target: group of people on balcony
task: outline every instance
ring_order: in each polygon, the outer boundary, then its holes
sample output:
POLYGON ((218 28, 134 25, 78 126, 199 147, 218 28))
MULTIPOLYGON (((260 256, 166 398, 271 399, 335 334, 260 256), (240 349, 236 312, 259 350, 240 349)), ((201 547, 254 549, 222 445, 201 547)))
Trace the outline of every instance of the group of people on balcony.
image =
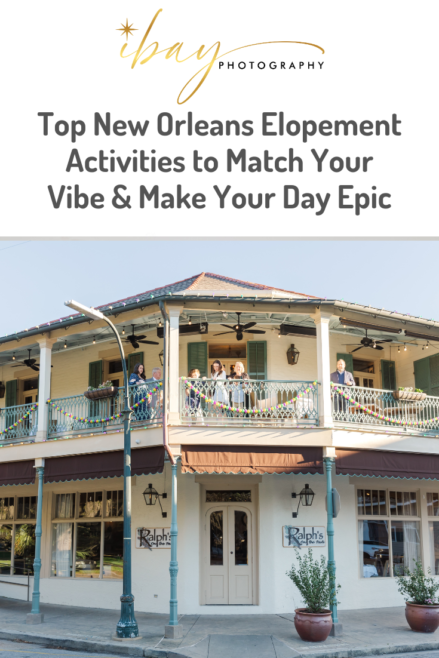
POLYGON ((129 379, 129 386, 135 386, 139 387, 134 395, 134 404, 138 405, 135 409, 135 418, 138 420, 152 420, 161 416, 161 408, 162 392, 160 389, 160 384, 162 377, 162 372, 160 368, 156 367, 152 369, 152 377, 147 379, 145 375, 145 370, 143 364, 137 363, 134 367, 133 371, 129 379))
MULTIPOLYGON (((246 388, 245 380, 249 380, 249 376, 245 371, 244 366, 242 362, 236 362, 231 374, 227 375, 224 367, 220 360, 215 360, 212 365, 212 372, 211 377, 214 383, 210 392, 214 403, 224 404, 235 407, 250 407, 250 391, 246 388), (232 390, 225 384, 226 380, 236 380, 232 390)), ((195 368, 190 370, 187 377, 194 388, 186 387, 187 405, 192 415, 196 415, 200 408, 201 401, 201 397, 200 393, 195 385, 195 380, 200 379, 201 375, 199 370, 195 368)))

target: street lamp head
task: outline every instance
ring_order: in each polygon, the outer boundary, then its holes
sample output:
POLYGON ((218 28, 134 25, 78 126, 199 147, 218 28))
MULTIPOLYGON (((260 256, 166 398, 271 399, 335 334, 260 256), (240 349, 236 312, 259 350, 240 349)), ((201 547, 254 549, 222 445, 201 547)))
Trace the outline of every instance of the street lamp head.
POLYGON ((97 310, 86 306, 74 300, 70 300, 65 302, 66 306, 94 320, 101 320, 105 319, 104 314, 97 310))

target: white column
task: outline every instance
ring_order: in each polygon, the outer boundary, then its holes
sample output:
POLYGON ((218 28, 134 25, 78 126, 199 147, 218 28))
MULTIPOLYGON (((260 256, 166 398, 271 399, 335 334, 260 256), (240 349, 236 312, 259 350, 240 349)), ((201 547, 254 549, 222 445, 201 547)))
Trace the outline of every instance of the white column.
POLYGON ((317 367, 319 387, 319 423, 321 427, 332 427, 333 425, 331 402, 330 377, 331 371, 330 364, 329 327, 331 317, 331 313, 320 310, 317 310, 315 321, 317 333, 317 367))
POLYGON ((169 383, 169 423, 175 423, 179 421, 179 393, 180 389, 179 376, 179 318, 183 307, 167 306, 170 324, 169 345, 169 367, 168 371, 169 383))
POLYGON ((52 346, 57 340, 45 337, 43 337, 38 341, 40 348, 39 379, 38 398, 39 403, 38 410, 38 424, 36 438, 36 442, 47 440, 48 422, 48 406, 46 402, 51 396, 51 362, 52 346))

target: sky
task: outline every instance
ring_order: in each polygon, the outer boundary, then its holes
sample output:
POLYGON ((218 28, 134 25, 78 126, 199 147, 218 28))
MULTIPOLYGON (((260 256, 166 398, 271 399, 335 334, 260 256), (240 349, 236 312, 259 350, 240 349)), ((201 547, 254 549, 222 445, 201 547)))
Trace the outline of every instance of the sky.
POLYGON ((3 276, 0 337, 66 315, 64 300, 74 299, 88 305, 97 306, 180 280, 204 271, 312 295, 340 299, 431 319, 439 319, 438 279, 438 241, 295 241, 291 240, 241 241, 227 240, 107 241, 0 241, 0 259, 3 276))

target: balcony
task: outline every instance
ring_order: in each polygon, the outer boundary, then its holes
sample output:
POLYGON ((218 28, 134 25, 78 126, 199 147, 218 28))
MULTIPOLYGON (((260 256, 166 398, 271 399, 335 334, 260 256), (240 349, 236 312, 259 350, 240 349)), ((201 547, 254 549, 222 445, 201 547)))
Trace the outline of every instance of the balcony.
MULTIPOLYGON (((49 400, 48 439, 71 437, 86 434, 100 434, 122 427, 123 423, 122 413, 124 406, 124 387, 119 387, 114 397, 97 400, 89 400, 83 395, 79 395, 49 400)), ((147 383, 141 386, 129 386, 129 404, 133 411, 131 419, 133 428, 148 427, 156 426, 162 423, 163 414, 162 401, 162 382, 147 383)))
POLYGON ((420 434, 433 434, 439 430, 439 397, 426 396, 424 400, 398 400, 394 398, 393 391, 353 386, 343 386, 336 384, 331 386, 331 403, 333 420, 337 424, 360 426, 371 426, 377 429, 385 428, 389 430, 413 432, 420 434))
POLYGON ((0 410, 0 444, 6 443, 12 440, 16 442, 36 435, 38 422, 38 407, 37 403, 33 403, 7 407, 0 410))
POLYGON ((194 379, 180 378, 180 420, 183 425, 226 425, 230 426, 255 425, 286 427, 317 427, 319 422, 318 405, 318 386, 316 382, 302 381, 232 380, 194 379))

